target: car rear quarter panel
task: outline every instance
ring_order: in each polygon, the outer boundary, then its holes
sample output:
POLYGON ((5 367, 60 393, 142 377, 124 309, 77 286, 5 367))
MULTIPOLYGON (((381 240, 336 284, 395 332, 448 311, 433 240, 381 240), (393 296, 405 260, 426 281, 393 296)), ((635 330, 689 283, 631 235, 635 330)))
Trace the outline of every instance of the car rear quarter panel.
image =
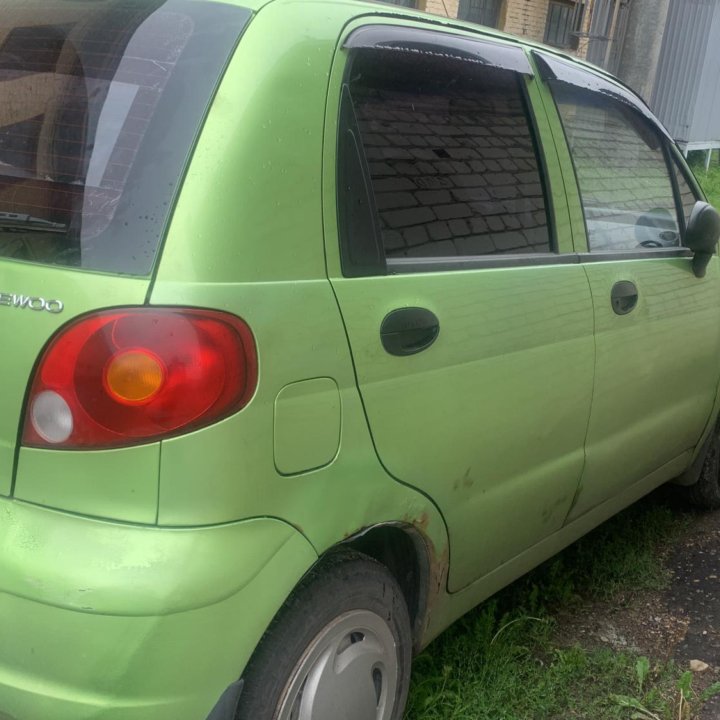
POLYGON ((277 520, 264 518, 210 528, 163 529, 100 521, 0 499, 0 545, 5 548, 0 576, 0 614, 3 618, 0 648, 0 709, 18 720, 148 720, 199 720, 206 717, 224 689, 237 679, 280 604, 317 557, 310 544, 295 529, 277 520))
MULTIPOLYGON (((259 358, 259 384, 254 399, 242 412, 208 429, 162 442, 160 463, 159 524, 178 526, 216 524, 256 516, 280 517, 303 531, 319 553, 363 528, 385 522, 407 522, 419 527, 439 558, 447 549, 444 521, 429 498, 390 479, 377 460, 357 390, 346 335, 325 267, 322 208, 322 168, 324 121, 329 74, 342 26, 357 13, 355 5, 280 3, 267 5, 251 23, 229 67, 200 138, 181 193, 151 295, 151 304, 205 306, 229 311, 243 318, 254 332, 259 358), (273 431, 276 400, 288 385, 324 377, 337 384, 341 407, 339 451, 323 468, 291 474, 276 468, 273 431)), ((326 383, 307 383, 307 389, 326 387, 326 383)))

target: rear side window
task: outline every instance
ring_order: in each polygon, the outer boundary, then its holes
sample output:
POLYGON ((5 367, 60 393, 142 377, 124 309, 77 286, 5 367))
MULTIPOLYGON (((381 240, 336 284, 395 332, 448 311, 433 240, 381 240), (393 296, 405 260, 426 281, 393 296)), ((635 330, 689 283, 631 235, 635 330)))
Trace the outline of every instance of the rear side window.
POLYGON ((351 62, 344 101, 352 105, 341 113, 341 126, 357 123, 361 161, 355 163, 356 184, 341 181, 341 193, 352 192, 353 200, 344 205, 355 213, 359 234, 374 226, 380 237, 381 252, 388 261, 401 258, 440 258, 551 252, 551 245, 543 183, 524 97, 522 76, 512 71, 435 55, 373 50, 357 52, 351 62), (359 165, 365 163, 369 198, 361 199, 359 165), (374 214, 374 221, 364 221, 365 230, 360 230, 360 206, 374 214))
POLYGON ((193 142, 223 70, 251 13, 228 5, 172 0, 141 3, 122 1, 72 3, 61 0, 0 2, 0 257, 143 276, 151 270, 193 142))
POLYGON ((675 247, 680 245, 680 231, 673 185, 668 169, 663 139, 647 121, 627 105, 591 91, 562 84, 554 84, 552 89, 563 123, 574 163, 585 215, 589 247, 592 252, 618 252, 675 247))

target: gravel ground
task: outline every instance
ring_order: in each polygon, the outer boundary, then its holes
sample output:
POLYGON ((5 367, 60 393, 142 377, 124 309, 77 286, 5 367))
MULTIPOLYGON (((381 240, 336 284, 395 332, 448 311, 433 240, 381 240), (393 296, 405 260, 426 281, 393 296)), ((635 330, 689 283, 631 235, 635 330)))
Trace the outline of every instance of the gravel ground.
MULTIPOLYGON (((673 573, 672 583, 661 598, 668 608, 685 626, 685 633, 670 649, 671 655, 681 666, 686 666, 693 660, 700 660, 711 666, 702 676, 702 686, 720 679, 720 565, 718 561, 720 553, 720 512, 699 516, 697 522, 692 525, 683 543, 673 550, 668 557, 668 564, 673 573)), ((720 716, 720 695, 706 704, 698 716, 699 720, 718 720, 720 716)))
MULTIPOLYGON (((628 650, 642 654, 656 661, 674 660, 682 669, 691 669, 691 660, 707 664, 708 668, 696 674, 693 685, 698 690, 720 680, 720 511, 710 513, 694 513, 686 531, 666 552, 664 562, 670 573, 670 580, 666 589, 655 592, 630 593, 612 603, 593 603, 558 617, 558 644, 570 646, 578 642, 585 647, 608 646, 618 650, 628 650)), ((706 704, 694 720, 720 720, 720 695, 706 704)), ((663 498, 660 502, 673 502, 663 498)))

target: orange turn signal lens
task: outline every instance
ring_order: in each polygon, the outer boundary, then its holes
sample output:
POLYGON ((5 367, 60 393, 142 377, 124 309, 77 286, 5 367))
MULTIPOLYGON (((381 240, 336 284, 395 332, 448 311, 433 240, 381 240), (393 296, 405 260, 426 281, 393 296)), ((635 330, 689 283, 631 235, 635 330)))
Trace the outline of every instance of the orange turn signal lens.
POLYGON ((165 381, 166 372, 163 363, 154 354, 144 350, 131 350, 115 355, 109 362, 105 371, 105 386, 112 398, 121 403, 132 405, 148 402, 159 392, 165 381))

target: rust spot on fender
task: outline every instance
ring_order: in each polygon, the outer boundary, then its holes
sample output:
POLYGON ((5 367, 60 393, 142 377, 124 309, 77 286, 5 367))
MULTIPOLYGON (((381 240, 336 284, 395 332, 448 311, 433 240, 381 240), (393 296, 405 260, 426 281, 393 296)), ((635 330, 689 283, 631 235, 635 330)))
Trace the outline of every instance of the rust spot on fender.
POLYGON ((427 512, 424 511, 418 516, 407 513, 402 517, 401 522, 413 526, 425 534, 430 524, 430 518, 427 512))
POLYGON ((414 523, 420 530, 426 531, 429 526, 430 519, 427 512, 423 512, 420 516, 414 523))
POLYGON ((435 546, 430 546, 430 562, 428 582, 428 592, 426 600, 424 617, 420 626, 421 630, 418 640, 419 646, 415 649, 418 651, 423 648, 421 638, 426 636, 434 609, 439 599, 446 588, 449 568, 449 546, 445 545, 441 553, 437 554, 435 546))

